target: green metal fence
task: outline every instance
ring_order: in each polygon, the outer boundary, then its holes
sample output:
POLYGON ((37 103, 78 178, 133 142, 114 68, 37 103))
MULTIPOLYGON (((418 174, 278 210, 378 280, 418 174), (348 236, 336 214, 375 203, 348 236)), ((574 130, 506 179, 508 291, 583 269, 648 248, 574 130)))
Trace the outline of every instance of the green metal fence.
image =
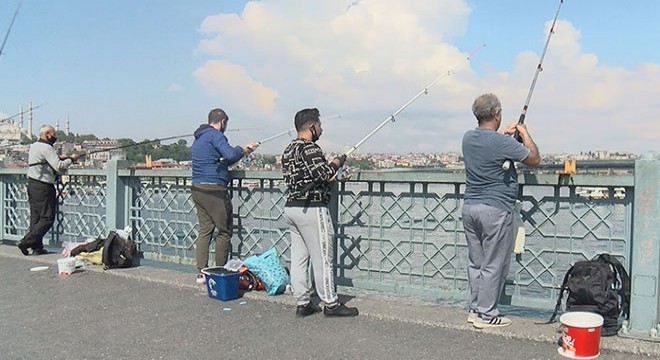
MULTIPOLYGON (((335 188, 330 208, 335 223, 337 284, 446 300, 467 299, 467 250, 460 218, 465 179, 463 173, 406 171, 402 172, 362 172, 354 174, 352 180, 335 188)), ((658 215, 657 198, 647 199, 634 191, 642 183, 648 197, 658 192, 658 180, 641 179, 638 175, 577 175, 567 178, 554 174, 520 174, 520 197, 523 202, 523 216, 527 235, 526 250, 522 256, 513 257, 503 303, 551 310, 556 300, 557 290, 566 270, 576 261, 588 259, 601 252, 608 252, 620 259, 635 279, 657 289, 659 255, 656 242, 646 241, 641 249, 644 253, 644 278, 638 277, 633 266, 637 220, 634 206, 642 201, 654 220, 658 215), (607 196, 584 197, 583 189, 606 189, 607 196)), ((105 235, 109 230, 131 225, 133 235, 145 257, 161 261, 194 264, 197 221, 190 193, 190 171, 125 170, 121 162, 110 161, 106 170, 70 170, 59 187, 60 203, 56 225, 47 238, 51 246, 105 235)), ((288 230, 283 214, 285 196, 280 172, 233 172, 232 189, 235 229, 232 245, 233 256, 243 257, 276 247, 287 266, 290 258, 288 230)), ((16 241, 25 233, 29 222, 25 170, 0 170, 1 224, 3 240, 16 241)), ((644 332, 657 326, 658 291, 646 291, 633 295, 633 304, 655 302, 653 313, 646 309, 633 309, 631 325, 637 316, 644 332)), ((657 158, 651 157, 637 161, 644 175, 657 173, 657 158)), ((658 222, 644 221, 645 231, 658 238, 658 222)))

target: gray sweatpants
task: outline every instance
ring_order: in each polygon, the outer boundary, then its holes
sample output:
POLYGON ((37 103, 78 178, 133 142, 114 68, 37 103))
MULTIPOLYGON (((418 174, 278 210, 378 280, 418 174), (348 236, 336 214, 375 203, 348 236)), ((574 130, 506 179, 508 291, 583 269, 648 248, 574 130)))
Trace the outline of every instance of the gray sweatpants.
POLYGON ((291 237, 291 283, 294 296, 298 305, 304 305, 310 302, 311 282, 309 276, 309 266, 310 258, 314 275, 316 291, 321 300, 327 305, 335 304, 338 300, 335 290, 333 264, 334 242, 334 231, 327 207, 285 207, 284 214, 289 225, 291 237))
POLYGON ((488 320, 499 315, 498 305, 500 297, 510 265, 510 258, 513 247, 512 225, 513 221, 512 213, 492 206, 481 204, 464 204, 462 211, 462 219, 468 247, 469 258, 468 269, 468 277, 470 289, 469 308, 479 313, 482 319, 488 320))

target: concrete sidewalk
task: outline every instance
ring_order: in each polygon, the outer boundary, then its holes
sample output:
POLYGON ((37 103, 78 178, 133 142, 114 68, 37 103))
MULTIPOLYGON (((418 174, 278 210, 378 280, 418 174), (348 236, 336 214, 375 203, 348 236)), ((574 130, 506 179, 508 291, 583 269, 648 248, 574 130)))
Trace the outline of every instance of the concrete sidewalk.
MULTIPOLYGON (((268 296, 263 292, 248 292, 240 299, 260 308, 252 314, 248 311, 233 312, 237 326, 242 329, 278 328, 278 322, 283 327, 294 326, 293 332, 301 339, 301 343, 280 347, 278 354, 254 353, 262 358, 438 358, 467 359, 477 357, 485 359, 563 359, 556 352, 556 342, 559 337, 558 325, 539 325, 545 318, 509 315, 514 322, 511 326, 499 329, 478 330, 466 323, 466 311, 462 309, 428 304, 408 298, 401 298, 391 301, 394 296, 371 293, 359 293, 354 297, 342 298, 360 309, 360 316, 353 319, 325 319, 320 314, 304 319, 294 319, 295 303, 290 295, 268 296), (312 355, 315 341, 334 343, 338 338, 349 342, 360 338, 364 346, 345 346, 340 343, 332 356, 326 353, 312 355)), ((150 304, 157 304, 178 314, 174 323, 166 316, 159 319, 148 318, 139 320, 148 324, 133 324, 132 332, 140 328, 146 333, 165 327, 195 327, 193 320, 199 315, 187 308, 191 298, 204 309, 229 306, 235 309, 239 306, 237 301, 225 303, 206 298, 204 287, 194 283, 194 272, 183 272, 147 266, 103 271, 101 266, 86 266, 83 272, 60 279, 55 273, 56 261, 61 255, 23 256, 15 246, 0 244, 0 269, 7 273, 2 276, 2 294, 0 300, 4 314, 10 306, 14 315, 0 315, 3 330, 0 334, 0 354, 7 354, 5 347, 14 348, 11 359, 91 358, 26 354, 27 349, 6 340, 16 333, 20 337, 29 338, 34 335, 29 330, 9 328, 5 325, 20 325, 20 311, 26 311, 26 316, 57 313, 62 305, 51 302, 35 301, 36 305, 50 307, 33 309, 25 292, 25 282, 43 282, 44 286, 56 292, 59 299, 67 302, 68 293, 59 293, 59 288, 52 287, 56 281, 70 288, 74 297, 77 287, 91 292, 86 296, 93 298, 106 290, 104 284, 111 283, 117 287, 126 286, 136 293, 124 292, 115 294, 117 302, 125 301, 148 313, 150 304), (41 264, 50 265, 48 276, 29 272, 29 268, 41 264), (14 305, 12 299, 21 300, 23 306, 14 305), (159 293, 172 294, 164 298, 159 293)), ((602 359, 640 359, 646 356, 660 359, 660 344, 617 337, 608 337, 601 340, 602 359)), ((200 349, 185 353, 173 350, 178 346, 187 346, 187 340, 182 338, 183 344, 165 344, 139 358, 185 358, 187 354, 198 352, 196 358, 214 358, 200 349)), ((259 349, 268 349, 270 341, 276 341, 280 337, 265 335, 258 345, 259 349)), ((247 347, 239 347, 215 358, 227 358, 233 350, 236 355, 251 353, 247 347)), ((115 356, 110 352, 96 358, 134 358, 115 356)), ((41 296, 49 297, 48 292, 40 292, 41 296)), ((84 336, 84 329, 77 336, 84 336)), ((212 316, 221 316, 221 311, 212 316)), ((105 322, 102 316, 98 321, 105 322)))

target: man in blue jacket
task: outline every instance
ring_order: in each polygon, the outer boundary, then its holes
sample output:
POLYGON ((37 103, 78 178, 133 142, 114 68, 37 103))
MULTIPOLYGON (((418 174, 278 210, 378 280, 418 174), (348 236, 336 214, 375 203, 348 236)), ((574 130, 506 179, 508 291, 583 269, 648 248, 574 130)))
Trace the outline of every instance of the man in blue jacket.
MULTIPOLYGON (((210 111, 208 118, 208 124, 201 125, 194 133, 194 140, 191 151, 192 167, 192 198, 196 208, 199 224, 199 232, 196 244, 196 263, 198 270, 208 266, 209 250, 212 233, 217 229, 215 257, 215 266, 222 266, 226 264, 228 256, 233 226, 231 197, 227 188, 231 181, 228 167, 238 161, 244 156, 252 152, 259 146, 255 143, 239 146, 231 146, 224 134, 229 119, 226 113, 219 107, 210 111)), ((201 284, 205 282, 203 274, 198 273, 196 281, 201 284)))

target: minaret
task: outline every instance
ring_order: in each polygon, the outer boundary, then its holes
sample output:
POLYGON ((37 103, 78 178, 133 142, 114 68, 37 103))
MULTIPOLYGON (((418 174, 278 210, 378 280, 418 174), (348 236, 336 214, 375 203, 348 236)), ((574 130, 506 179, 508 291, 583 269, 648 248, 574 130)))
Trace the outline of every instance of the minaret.
POLYGON ((30 100, 28 103, 27 112, 28 112, 27 121, 27 128, 28 132, 27 134, 30 139, 32 139, 33 133, 33 127, 32 129, 33 123, 33 121, 32 104, 30 100))
POLYGON ((55 125, 55 131, 59 131, 59 120, 58 120, 55 125))
POLYGON ((70 120, 68 116, 66 118, 65 125, 65 129, 64 131, 67 136, 70 134, 70 120))

